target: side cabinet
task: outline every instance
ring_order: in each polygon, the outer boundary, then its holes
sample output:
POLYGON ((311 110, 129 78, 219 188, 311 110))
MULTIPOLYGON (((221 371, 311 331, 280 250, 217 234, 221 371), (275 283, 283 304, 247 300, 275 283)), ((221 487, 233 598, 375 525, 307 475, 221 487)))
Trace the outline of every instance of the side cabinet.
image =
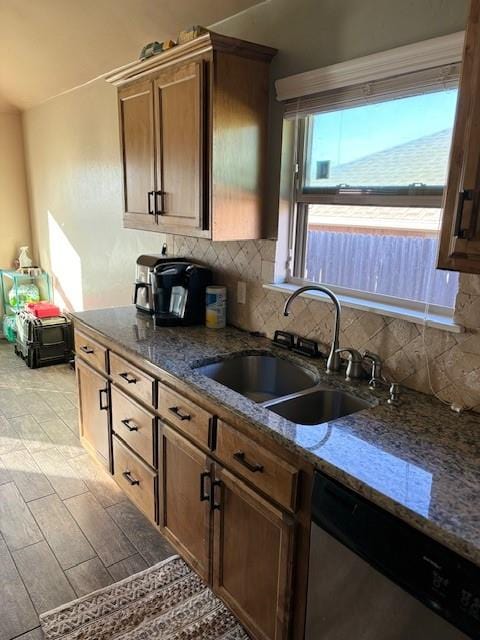
POLYGON ((480 273, 480 0, 471 0, 471 9, 467 25, 456 117, 450 156, 450 164, 445 195, 438 264, 440 268, 472 273, 480 273))
POLYGON ((109 451, 110 446, 109 429, 109 392, 107 379, 77 357, 76 366, 77 385, 79 396, 80 435, 84 444, 105 467, 109 467, 110 456, 109 451))
POLYGON ((213 506, 215 514, 214 523, 213 588, 255 633, 256 638, 267 640, 282 640, 288 637, 290 613, 294 527, 293 518, 279 510, 258 495, 232 474, 216 465, 213 506))

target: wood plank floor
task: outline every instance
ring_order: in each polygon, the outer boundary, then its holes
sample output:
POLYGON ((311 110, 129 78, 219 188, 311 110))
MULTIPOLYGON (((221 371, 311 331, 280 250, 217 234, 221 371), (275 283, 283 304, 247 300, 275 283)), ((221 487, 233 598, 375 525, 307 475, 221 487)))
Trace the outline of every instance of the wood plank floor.
POLYGON ((0 339, 0 640, 42 640, 38 614, 135 573, 171 555, 174 551, 119 489, 110 476, 85 453, 78 439, 77 404, 74 373, 67 365, 59 365, 31 371, 14 353, 11 345, 0 339))

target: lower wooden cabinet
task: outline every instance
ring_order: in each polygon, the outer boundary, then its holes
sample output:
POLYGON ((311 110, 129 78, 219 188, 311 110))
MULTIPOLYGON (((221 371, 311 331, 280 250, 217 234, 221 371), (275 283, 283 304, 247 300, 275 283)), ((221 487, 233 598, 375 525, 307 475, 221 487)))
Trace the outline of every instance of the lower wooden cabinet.
POLYGON ((182 556, 208 581, 210 577, 214 589, 258 638, 264 640, 284 640, 288 633, 290 617, 289 605, 291 593, 291 570, 293 555, 294 519, 259 496, 243 482, 218 464, 211 461, 207 455, 171 428, 162 425, 160 429, 160 451, 159 458, 160 480, 160 525, 164 534, 174 545, 182 556))
POLYGON ((305 555, 309 544, 305 542, 310 526, 299 490, 301 469, 286 462, 280 452, 269 451, 268 442, 260 442, 220 420, 198 405, 101 345, 94 345, 99 353, 104 353, 107 373, 102 373, 90 352, 92 342, 87 331, 78 335, 77 343, 85 347, 76 361, 81 440, 88 450, 112 472, 115 480, 125 493, 159 528, 180 554, 230 607, 255 640, 299 640, 303 635, 303 601, 306 582, 298 570, 299 554, 305 555), (152 408, 158 386, 158 411, 152 408), (138 384, 146 393, 139 393, 138 384), (293 576, 294 560, 297 570, 293 576))
POLYGON ((169 427, 162 425, 160 429, 159 446, 159 520, 162 533, 172 542, 179 552, 204 579, 210 581, 210 505, 209 501, 210 481, 210 462, 207 455, 169 427))
POLYGON ((110 460, 109 415, 109 398, 108 381, 83 361, 77 358, 76 365, 77 384, 79 396, 80 434, 83 442, 103 465, 109 467, 110 460))
POLYGON ((290 614, 291 587, 294 534, 294 522, 292 518, 276 508, 258 495, 232 474, 217 465, 215 476, 214 495, 212 501, 214 512, 213 588, 259 639, 282 640, 288 637, 290 614))

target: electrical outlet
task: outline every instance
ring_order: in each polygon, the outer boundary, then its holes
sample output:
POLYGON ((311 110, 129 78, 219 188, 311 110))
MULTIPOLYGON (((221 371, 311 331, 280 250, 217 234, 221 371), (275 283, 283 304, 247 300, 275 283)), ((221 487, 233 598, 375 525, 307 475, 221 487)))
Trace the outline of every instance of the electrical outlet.
POLYGON ((237 284, 237 302, 240 304, 245 304, 246 302, 246 283, 243 281, 239 281, 237 284))

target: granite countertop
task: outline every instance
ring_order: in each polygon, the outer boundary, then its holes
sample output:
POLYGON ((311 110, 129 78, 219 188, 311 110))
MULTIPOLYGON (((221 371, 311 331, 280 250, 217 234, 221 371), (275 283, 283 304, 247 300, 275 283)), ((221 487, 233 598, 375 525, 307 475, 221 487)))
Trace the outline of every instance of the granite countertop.
POLYGON ((347 383, 341 375, 326 376, 324 360, 314 360, 295 355, 273 345, 269 340, 232 328, 210 330, 203 327, 154 327, 152 319, 130 306, 74 313, 74 318, 119 344, 128 351, 147 360, 186 383, 195 391, 223 406, 274 438, 285 447, 296 452, 320 469, 480 566, 480 416, 470 413, 458 415, 433 397, 403 389, 401 405, 395 407, 386 403, 387 391, 370 391, 366 382, 347 383), (371 407, 351 415, 317 426, 297 425, 197 372, 194 367, 233 354, 253 351, 269 352, 298 363, 310 370, 321 385, 343 389, 372 403, 371 407))

